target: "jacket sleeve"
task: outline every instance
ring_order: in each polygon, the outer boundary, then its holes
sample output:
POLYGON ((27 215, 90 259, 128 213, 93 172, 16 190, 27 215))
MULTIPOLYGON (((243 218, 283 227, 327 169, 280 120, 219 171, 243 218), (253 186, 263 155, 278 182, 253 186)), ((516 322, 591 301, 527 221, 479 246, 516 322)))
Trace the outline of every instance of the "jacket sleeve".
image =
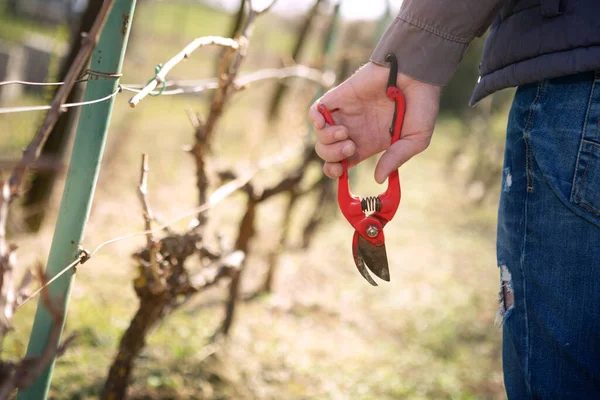
POLYGON ((371 61, 386 66, 385 58, 387 54, 393 53, 397 56, 400 72, 420 81, 442 86, 446 85, 454 73, 471 41, 477 36, 483 35, 504 3, 504 0, 404 0, 399 15, 388 28, 371 56, 371 61))

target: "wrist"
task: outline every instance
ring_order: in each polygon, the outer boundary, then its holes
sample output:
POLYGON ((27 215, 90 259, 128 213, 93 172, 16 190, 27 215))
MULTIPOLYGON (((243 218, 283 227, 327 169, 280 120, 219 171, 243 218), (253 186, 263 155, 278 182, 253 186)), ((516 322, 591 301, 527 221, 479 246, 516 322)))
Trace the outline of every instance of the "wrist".
MULTIPOLYGON (((416 78, 401 72, 399 72, 397 76, 397 84, 400 89, 417 86, 420 87, 426 87, 433 92, 441 93, 443 86, 434 84, 420 80, 416 78)), ((389 72, 389 66, 382 64, 372 60, 366 65, 376 73, 387 79, 389 72)))

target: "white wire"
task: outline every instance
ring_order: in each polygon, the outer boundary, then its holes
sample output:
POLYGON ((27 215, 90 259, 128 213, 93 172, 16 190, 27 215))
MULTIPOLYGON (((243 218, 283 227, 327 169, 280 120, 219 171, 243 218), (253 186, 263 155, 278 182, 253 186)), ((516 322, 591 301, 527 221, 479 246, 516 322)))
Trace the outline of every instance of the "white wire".
MULTIPOLYGON (((38 82, 18 80, 12 80, 8 81, 0 81, 0 86, 16 85, 31 86, 61 86, 65 84, 65 82, 38 82)), ((131 91, 140 91, 136 89, 139 89, 145 87, 145 84, 128 84, 127 89, 131 91)), ((86 78, 78 80, 74 82, 77 83, 87 82, 89 80, 86 78)), ((176 83, 167 82, 167 87, 174 85, 176 83)), ((122 88, 125 89, 125 87, 122 88)))
POLYGON ((6 81, 0 82, 0 86, 10 85, 17 84, 27 86, 59 86, 64 85, 64 82, 35 82, 16 80, 12 80, 10 81, 6 81))
MULTIPOLYGON (((139 93, 145 85, 143 84, 131 84, 129 85, 123 85, 119 86, 119 90, 112 94, 103 98, 94 100, 88 102, 70 103, 64 104, 61 108, 68 108, 86 105, 104 101, 109 99, 117 94, 121 90, 132 92, 139 93)), ((217 89, 219 84, 211 82, 205 85, 194 86, 190 89, 180 87, 180 88, 170 90, 166 90, 160 95, 175 95, 187 93, 194 93, 203 91, 209 89, 217 89)), ((34 106, 12 107, 0 108, 0 114, 18 113, 25 112, 42 111, 51 109, 51 105, 42 105, 38 106, 34 106)), ((0 86, 4 86, 16 84, 27 86, 62 86, 66 82, 36 82, 16 80, 9 81, 0 81, 0 86)), ((167 83, 167 87, 177 85, 176 83, 167 83)), ((159 94, 159 91, 153 91, 152 94, 159 94)), ((76 83, 86 81, 84 80, 78 80, 76 83)))
MULTIPOLYGON (((42 105, 40 106, 32 106, 14 107, 0 108, 0 114, 4 114, 25 112, 38 111, 49 110, 53 107, 50 105, 42 105)), ((61 108, 68 108, 77 107, 99 103, 110 99, 115 96, 121 91, 122 87, 119 85, 115 91, 111 94, 101 98, 88 101, 79 102, 73 103, 66 103, 61 106, 61 108)))
MULTIPOLYGON (((186 81, 170 81, 166 82, 166 87, 178 86, 177 88, 161 92, 157 90, 151 92, 152 95, 168 96, 172 95, 200 93, 206 90, 213 90, 219 87, 218 79, 214 78, 209 79, 186 81)), ((19 107, 5 108, 0 108, 0 114, 48 110, 52 107, 49 104, 42 106, 19 107)), ((64 84, 64 82, 39 82, 15 81, 8 81, 0 82, 0 86, 12 84, 17 84, 35 86, 59 86, 64 84)), ((261 78, 266 70, 261 70, 246 75, 238 79, 236 82, 239 86, 243 86, 261 78)), ((126 84, 118 87, 122 90, 136 93, 140 93, 145 86, 144 84, 126 84)), ((104 98, 87 102, 64 104, 62 108, 76 107, 94 103, 104 101, 116 95, 118 91, 104 98)), ((285 67, 283 70, 279 69, 271 69, 266 71, 272 74, 267 78, 272 78, 281 79, 289 77, 293 77, 293 75, 286 75, 285 67)), ((307 68, 302 74, 298 74, 297 77, 310 77, 311 70, 307 68)), ((296 69, 299 67, 290 67, 289 69, 296 69)), ((317 77, 311 80, 317 81, 317 77)))
MULTIPOLYGON (((11 80, 9 81, 0 81, 0 86, 14 85, 16 84, 26 86, 61 86, 65 84, 65 82, 37 82, 18 80, 11 80)), ((85 82, 89 79, 85 78, 83 78, 75 81, 75 83, 80 83, 85 82)))

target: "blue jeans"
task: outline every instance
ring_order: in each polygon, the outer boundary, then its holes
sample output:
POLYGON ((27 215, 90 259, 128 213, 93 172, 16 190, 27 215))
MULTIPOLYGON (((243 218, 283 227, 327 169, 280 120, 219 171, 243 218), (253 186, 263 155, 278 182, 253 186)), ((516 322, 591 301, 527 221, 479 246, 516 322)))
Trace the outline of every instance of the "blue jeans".
POLYGON ((503 332, 503 365, 505 385, 509 399, 600 399, 600 71, 596 71, 529 84, 518 88, 509 117, 498 225, 497 254, 500 271, 500 316, 503 332))

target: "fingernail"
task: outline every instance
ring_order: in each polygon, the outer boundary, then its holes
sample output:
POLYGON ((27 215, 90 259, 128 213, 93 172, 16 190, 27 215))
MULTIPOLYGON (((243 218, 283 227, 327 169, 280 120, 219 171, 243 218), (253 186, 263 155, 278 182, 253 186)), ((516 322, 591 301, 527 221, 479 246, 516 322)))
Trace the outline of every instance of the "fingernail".
POLYGON ((355 146, 353 144, 349 143, 345 145, 344 145, 342 149, 342 154, 347 157, 348 157, 354 154, 355 150, 355 146))
POLYGON ((342 140, 346 138, 346 133, 344 129, 337 129, 334 134, 334 138, 339 141, 340 140, 342 140))

